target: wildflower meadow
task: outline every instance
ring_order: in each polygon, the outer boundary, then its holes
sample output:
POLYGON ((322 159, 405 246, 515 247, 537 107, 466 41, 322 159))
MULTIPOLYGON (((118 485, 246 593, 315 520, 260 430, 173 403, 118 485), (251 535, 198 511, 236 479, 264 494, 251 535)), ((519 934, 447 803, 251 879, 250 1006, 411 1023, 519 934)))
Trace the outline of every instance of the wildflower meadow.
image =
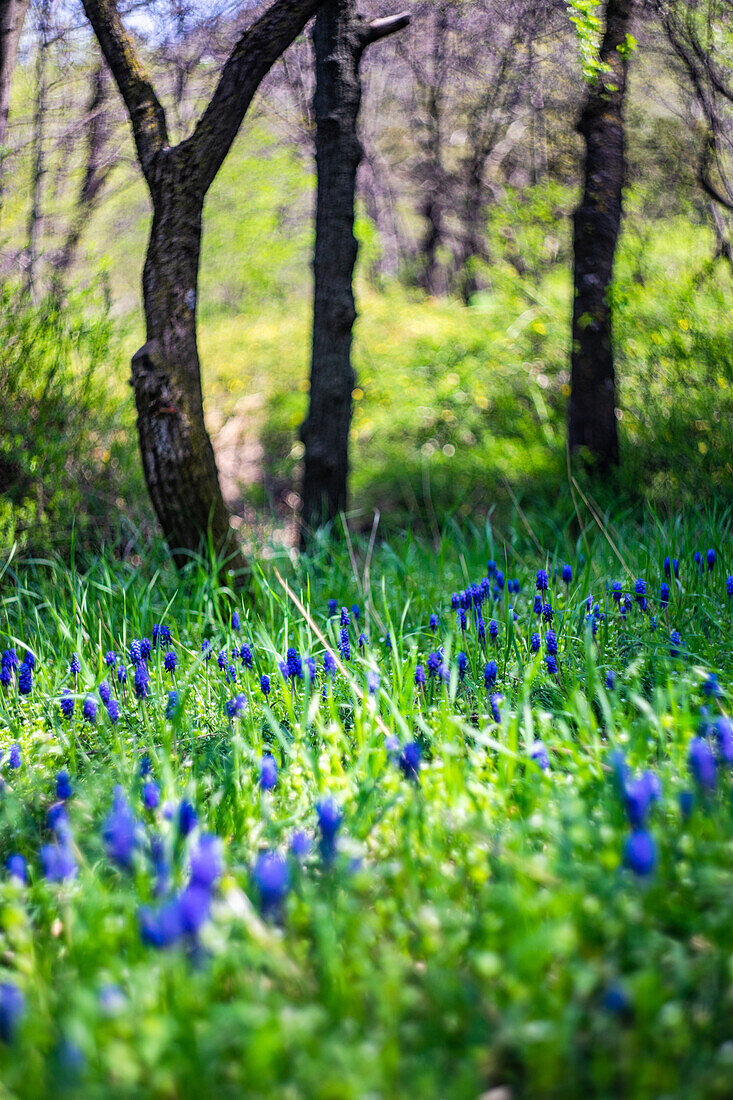
POLYGON ((733 0, 0 0, 0 1100, 730 1100, 733 1096, 733 0))
POLYGON ((642 528, 593 528, 541 550, 522 528, 504 545, 487 528, 460 539, 323 548, 319 569, 282 553, 264 562, 248 602, 195 563, 179 578, 163 563, 151 574, 101 560, 82 571, 39 560, 19 573, 10 561, 3 573, 1 690, 0 1079, 9 1096, 372 1096, 729 1096, 733 1064, 732 788, 733 723, 729 717, 733 588, 730 516, 682 525, 649 520, 642 528))

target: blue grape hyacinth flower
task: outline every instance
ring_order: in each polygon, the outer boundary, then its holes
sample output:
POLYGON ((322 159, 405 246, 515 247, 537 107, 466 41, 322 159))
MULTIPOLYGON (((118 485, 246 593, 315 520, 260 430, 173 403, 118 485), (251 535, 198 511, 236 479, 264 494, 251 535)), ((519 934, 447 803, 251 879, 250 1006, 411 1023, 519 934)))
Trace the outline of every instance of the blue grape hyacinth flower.
POLYGON ((705 790, 711 790, 715 788, 717 767, 714 754, 706 739, 696 736, 691 740, 688 753, 688 767, 691 774, 699 786, 705 790))
POLYGON ((626 841, 623 857, 625 866, 639 877, 647 877, 651 875, 656 865, 657 859, 656 844, 653 837, 646 829, 636 829, 626 841))
POLYGON ((129 869, 132 864, 132 858, 138 841, 138 823, 124 795, 122 789, 118 787, 114 793, 113 806, 105 821, 103 829, 103 837, 108 856, 112 862, 124 869, 129 869))
POLYGON ((398 759, 398 764, 405 778, 409 779, 415 782, 418 782, 422 755, 419 743, 415 742, 409 742, 403 748, 398 759))
POLYGON ((20 667, 18 678, 18 690, 21 695, 26 696, 31 694, 33 686, 33 675, 31 666, 25 661, 20 667))
POLYGON ((63 801, 69 800, 73 794, 70 777, 67 771, 63 770, 56 775, 56 798, 63 801))
POLYGON ((318 826, 320 834, 319 847, 322 858, 327 862, 333 859, 336 849, 336 839, 343 820, 343 813, 337 802, 332 797, 325 797, 317 802, 316 807, 318 826))
POLYGON ((265 753, 262 758, 260 766, 259 785, 260 789, 264 791, 271 791, 276 787, 278 779, 278 768, 275 760, 271 753, 265 753))
POLYGON ((261 912, 268 917, 276 917, 279 912, 290 888, 290 872, 287 861, 280 853, 271 851, 261 853, 258 857, 253 870, 253 879, 259 894, 261 912))
POLYGON ((11 1045, 15 1039, 19 1025, 25 1010, 25 998, 23 992, 12 982, 2 982, 0 986, 0 1040, 6 1045, 11 1045))
POLYGON ((547 748, 543 741, 537 739, 531 747, 529 755, 534 762, 544 771, 550 770, 550 760, 547 748))

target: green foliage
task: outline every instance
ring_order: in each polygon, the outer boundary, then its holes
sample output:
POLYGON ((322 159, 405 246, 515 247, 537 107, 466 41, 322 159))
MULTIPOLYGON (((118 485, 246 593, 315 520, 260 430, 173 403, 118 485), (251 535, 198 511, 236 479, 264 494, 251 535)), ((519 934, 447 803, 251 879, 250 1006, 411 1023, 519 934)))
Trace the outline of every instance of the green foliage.
MULTIPOLYGON (((122 488, 132 497, 142 492, 134 451, 134 429, 128 417, 118 415, 101 367, 108 372, 116 350, 110 321, 102 315, 102 304, 89 293, 76 296, 62 305, 52 295, 33 307, 23 294, 5 285, 0 300, 0 399, 4 428, 0 443, 0 546, 7 547, 17 542, 23 550, 38 551, 50 543, 62 547, 67 543, 76 520, 80 539, 98 542, 114 529, 110 517, 117 509, 122 488)), ((135 505, 128 512, 130 522, 140 511, 135 505)))
POLYGON ((233 637, 229 624, 235 596, 194 563, 182 578, 156 546, 142 568, 98 559, 86 573, 43 562, 3 574, 0 643, 30 646, 39 658, 31 697, 1 695, 3 797, 0 803, 0 864, 12 851, 28 858, 30 884, 0 877, 0 980, 23 988, 27 1009, 13 1046, 0 1045, 0 1074, 7 1097, 309 1097, 338 1100, 366 1095, 473 1100, 495 1088, 518 1096, 728 1097, 730 1054, 731 923, 731 778, 721 771, 718 790, 698 796, 689 822, 679 814, 677 795, 689 785, 685 762, 701 706, 731 708, 730 602, 725 595, 725 574, 732 572, 730 513, 680 515, 672 524, 650 515, 641 526, 614 515, 604 531, 540 513, 529 534, 517 515, 503 529, 450 525, 431 545, 408 532, 394 543, 379 543, 365 574, 367 547, 358 538, 354 572, 344 546, 325 543, 295 567, 284 550, 262 558, 254 609, 240 608, 242 632, 233 637), (141 903, 155 904, 154 877, 142 850, 127 872, 108 859, 101 835, 115 784, 121 783, 146 830, 170 840, 172 885, 184 882, 192 838, 175 844, 175 822, 142 810, 139 763, 149 753, 164 802, 191 798, 206 830, 226 840, 226 871, 198 943, 161 951, 141 943, 136 915, 141 903), (95 727, 78 714, 85 695, 105 674, 103 653, 149 633, 153 622, 168 623, 179 657, 175 686, 183 693, 173 720, 164 718, 170 678, 158 650, 151 657, 152 696, 143 704, 127 700, 116 728, 100 712, 95 727), (483 657, 471 622, 465 638, 455 636, 449 594, 484 574, 487 555, 522 583, 515 625, 503 601, 494 605, 500 631, 496 654, 503 697, 499 722, 491 717, 482 679, 483 657), (285 849, 295 827, 313 832, 315 800, 329 792, 344 806, 339 856, 325 866, 316 851, 291 868, 292 889, 278 921, 261 919, 251 873, 256 854, 266 848, 285 849), (610 749, 621 747, 634 770, 650 767, 661 777, 662 797, 648 824, 658 846, 658 868, 647 881, 622 870, 622 848, 629 834, 610 766, 610 749), (290 689, 275 670, 291 644, 320 659, 314 624, 335 651, 339 618, 328 619, 325 601, 362 605, 359 627, 350 631, 353 651, 347 677, 339 676, 323 697, 303 680, 290 689), (556 682, 528 652, 535 567, 572 562, 576 575, 569 587, 551 582, 561 673, 556 682), (75 790, 68 809, 79 876, 63 885, 46 882, 39 873, 39 847, 48 841, 47 810, 55 799, 55 773, 66 767, 75 790), (681 559, 680 584, 654 630, 647 615, 633 609, 623 622, 605 589, 606 581, 646 576, 654 612, 665 553, 681 559), (464 684, 413 686, 413 668, 441 643, 452 667, 459 647, 470 655, 464 684), (215 650, 246 640, 253 646, 256 667, 249 673, 238 663, 239 684, 227 686, 214 662, 201 662, 200 639, 210 638, 215 650), (376 716, 403 742, 416 736, 424 748, 419 784, 401 777, 387 750, 376 716), (258 768, 267 745, 278 758, 279 780, 271 795, 258 790, 258 768), (598 597, 606 613, 594 644, 585 629, 585 595, 598 597), (306 619, 289 603, 273 572, 279 568, 310 610, 306 619), (714 546, 719 554, 714 573, 698 572, 692 552, 714 546), (56 702, 64 686, 77 696, 76 717, 62 721, 56 702), (234 724, 223 716, 223 703, 236 690, 248 701, 234 724), (361 700, 367 669, 379 669, 382 686, 373 700, 361 700), (546 774, 527 755, 540 736, 551 754, 546 774), (708 700, 703 689, 709 669, 718 671, 723 696, 708 700), (669 657, 669 629, 683 632, 683 657, 669 657), (262 671, 274 675, 266 706, 256 686, 262 671), (22 767, 8 768, 7 747, 21 743, 22 767), (81 656, 78 685, 67 670, 71 651, 81 656), (362 654, 352 641, 362 627, 370 641, 362 654), (618 673, 614 692, 603 687, 606 668, 618 673))
POLYGON ((595 82, 606 67, 600 61, 599 52, 603 30, 602 22, 599 16, 600 0, 569 0, 567 6, 571 23, 575 26, 583 75, 589 83, 595 82))
MULTIPOLYGON (((352 498, 355 516, 368 525, 375 506, 397 526, 408 516, 429 525, 449 513, 463 518, 509 502, 507 484, 527 502, 552 499, 566 486, 565 421, 569 390, 570 224, 573 196, 560 187, 539 187, 527 195, 511 195, 489 213, 493 260, 480 272, 486 287, 467 308, 455 300, 439 301, 394 286, 378 294, 361 280, 354 357, 357 374, 352 435, 352 498)), ((731 291, 728 269, 710 264, 714 243, 710 230, 678 215, 649 230, 637 210, 644 193, 631 192, 618 261, 614 306, 623 468, 619 478, 601 489, 608 500, 620 495, 637 503, 642 492, 661 507, 733 493, 733 473, 729 466, 730 387, 733 382, 731 291)), ((286 313, 260 311, 251 325, 241 316, 202 326, 202 344, 209 404, 235 416, 236 399, 243 393, 265 399, 259 428, 264 446, 264 486, 297 486, 302 450, 296 435, 307 408, 308 303, 294 302, 286 313)), ((261 503, 260 487, 250 498, 261 503)))
MULTIPOLYGON (((356 290, 360 315, 355 334, 354 359, 357 372, 352 439, 352 501, 355 522, 369 526, 374 507, 397 526, 408 517, 430 527, 449 514, 461 519, 511 504, 510 490, 528 504, 567 494, 565 419, 568 394, 572 191, 555 184, 512 192, 487 212, 491 261, 476 271, 483 288, 468 308, 453 300, 438 301, 392 284, 377 292, 367 279, 376 248, 372 226, 362 215, 358 228, 366 241, 356 290)), ((667 196, 639 179, 626 197, 626 219, 619 252, 614 304, 623 469, 619 478, 598 490, 602 503, 620 497, 637 506, 642 491, 661 507, 733 493, 730 463, 732 302, 728 269, 711 263, 715 239, 694 208, 677 215, 667 196), (645 215, 650 203, 660 217, 651 223, 645 215)), ((264 447, 261 470, 249 465, 240 489, 247 504, 273 507, 299 483, 302 449, 297 433, 307 408, 310 326, 307 272, 310 238, 307 210, 309 178, 298 161, 264 141, 265 156, 257 157, 262 135, 256 134, 228 163, 207 205, 199 330, 207 417, 214 436, 233 417, 246 439, 264 447), (227 233, 235 205, 244 264, 233 264, 227 233), (246 179, 253 174, 267 196, 237 204, 246 179), (277 229, 277 209, 294 210, 287 234, 277 229)), ((125 364, 142 339, 137 315, 118 349, 98 371, 87 423, 111 433, 111 444, 68 447, 72 455, 85 454, 83 481, 70 479, 90 495, 88 534, 109 534, 114 501, 124 498, 135 522, 146 513, 133 421, 134 407, 125 364)), ((106 211, 104 226, 142 258, 146 228, 145 202, 139 210, 127 194, 128 230, 120 232, 122 212, 106 211)), ((643 143, 659 148, 659 173, 668 171, 668 123, 661 116, 643 143)), ((65 361, 67 383, 89 393, 80 355, 65 361)), ((119 279, 137 277, 118 257, 109 267, 117 295, 129 293, 119 279)), ((72 511, 81 521, 88 506, 79 491, 64 523, 46 527, 64 537, 72 511)), ((24 529, 34 513, 27 497, 24 529)))

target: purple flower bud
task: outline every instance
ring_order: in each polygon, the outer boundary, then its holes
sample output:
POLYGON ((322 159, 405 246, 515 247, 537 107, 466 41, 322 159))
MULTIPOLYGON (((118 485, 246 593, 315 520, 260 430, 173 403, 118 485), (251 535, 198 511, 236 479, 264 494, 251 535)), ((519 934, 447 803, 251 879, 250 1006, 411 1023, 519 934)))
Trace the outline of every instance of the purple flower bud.
POLYGON ((138 699, 146 699, 149 695, 149 683, 150 677, 146 666, 143 662, 139 662, 135 668, 134 679, 134 687, 135 693, 138 699))
POLYGON ((211 890, 221 876, 224 869, 223 846, 222 841, 213 834, 202 834, 190 855, 191 879, 197 885, 211 890))
POLYGON ((23 884, 27 883, 27 871, 25 859, 19 854, 14 854, 9 857, 6 865, 9 877, 23 884))
POLYGON ((13 983, 5 982, 0 985, 0 1040, 6 1045, 12 1044, 25 1009, 25 997, 21 990, 13 983))
POLYGON ((56 798, 62 801, 69 800, 72 796, 72 789, 69 775, 67 771, 63 770, 56 775, 56 798))
POLYGON ((73 716, 74 706, 74 700, 69 689, 64 689, 60 701, 60 707, 63 717, 68 720, 73 716))
POLYGON ((277 764, 273 756, 269 753, 265 753, 262 758, 260 769, 259 785, 261 790, 268 791, 273 790, 277 784, 278 778, 278 769, 277 764))
POLYGON ((287 863, 280 853, 274 852, 265 852, 260 854, 254 868, 253 875, 254 881, 259 893, 262 912, 266 915, 275 915, 278 911, 288 892, 290 884, 290 875, 287 863))
POLYGON ((132 858, 137 842, 137 822, 120 788, 115 791, 112 809, 106 819, 103 830, 103 836, 108 856, 112 862, 125 869, 129 869, 132 864, 132 858))
POLYGON ((178 829, 180 836, 185 838, 189 835, 196 825, 198 820, 196 811, 192 804, 187 800, 183 799, 180 804, 178 812, 178 829))
POLYGON ((297 859, 302 859, 308 854, 311 848, 311 840, 305 832, 299 830, 293 833, 290 843, 290 850, 297 859))
POLYGON ((415 742, 410 742, 404 746, 398 760, 399 767, 405 777, 415 782, 419 780, 419 773, 421 761, 421 749, 419 743, 415 742))
POLYGON ((40 854, 44 877, 52 882, 62 882, 75 876, 77 872, 77 866, 74 856, 67 843, 64 842, 60 844, 54 843, 44 845, 41 849, 40 854))
POLYGON ((545 745, 541 740, 536 740, 531 747, 529 755, 532 760, 544 771, 549 770, 550 766, 549 754, 545 745))
POLYGON ((647 877, 653 872, 657 859, 655 842, 650 833, 642 829, 636 829, 627 840, 624 849, 624 865, 639 877, 647 877))
POLYGON ((143 787, 142 793, 143 803, 146 809, 151 811, 156 809, 160 802, 160 789, 157 783, 153 781, 148 781, 143 787))
POLYGON ((688 755, 688 767, 691 774, 700 787, 707 790, 714 789, 716 782, 716 761, 713 753, 707 741, 700 737, 694 737, 690 743, 688 755))
POLYGON ((32 668, 28 663, 24 662, 20 667, 18 678, 18 690, 21 695, 26 696, 31 694, 33 685, 33 679, 32 668))
POLYGON ((485 665, 484 674, 484 680, 485 688, 488 690, 495 684, 498 673, 498 667, 496 661, 492 660, 485 665))

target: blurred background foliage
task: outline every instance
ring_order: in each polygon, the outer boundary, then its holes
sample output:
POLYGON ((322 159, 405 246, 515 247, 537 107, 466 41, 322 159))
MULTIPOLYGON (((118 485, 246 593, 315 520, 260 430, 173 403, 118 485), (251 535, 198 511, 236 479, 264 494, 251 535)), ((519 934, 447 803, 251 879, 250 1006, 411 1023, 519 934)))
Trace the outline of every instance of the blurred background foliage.
MULTIPOLYGON (((482 208, 486 255, 470 259, 473 292, 467 300, 454 273, 459 228, 449 226, 437 257, 446 293, 427 293, 418 276, 423 228, 415 161, 423 153, 420 116, 401 68, 415 43, 386 47, 368 67, 363 133, 366 151, 358 224, 360 244, 351 481, 354 524, 368 527, 375 507, 396 527, 408 517, 429 527, 519 500, 544 507, 569 493, 564 421, 568 394, 571 296, 571 215, 578 195, 579 149, 574 124, 582 77, 570 22, 557 50, 544 49, 543 160, 538 172, 527 170, 533 115, 516 108, 523 128, 490 175, 482 208), (371 173, 377 164, 399 228, 398 267, 392 271, 371 173)), ((33 106, 37 47, 29 31, 16 75, 11 117, 11 159, 2 216, 3 295, 0 400, 8 418, 0 453, 2 544, 64 545, 74 516, 78 542, 124 547, 130 537, 153 528, 138 459, 128 360, 143 338, 139 287, 150 213, 117 94, 110 90, 107 138, 112 169, 99 203, 90 211, 61 297, 53 288, 54 262, 74 212, 84 167, 85 99, 90 63, 79 47, 50 53, 40 242, 31 296, 15 289, 28 279, 28 195, 34 180, 33 106)), ((623 470, 599 495, 635 506, 643 497, 664 510, 733 493, 733 380, 731 268, 716 258, 717 228, 694 174, 701 124, 669 58, 650 28, 634 59, 628 112, 629 178, 614 300, 623 470)), ((297 81, 281 62, 267 83, 207 199, 198 315, 206 410, 228 502, 246 524, 264 518, 286 526, 295 508, 302 450, 297 433, 307 405, 314 174, 307 117, 298 116, 297 81)), ((192 79, 180 125, 183 133, 212 74, 204 56, 192 79)), ((456 99, 447 147, 449 179, 462 106, 456 99)), ((152 40, 147 49, 160 78, 167 72, 152 40)))

